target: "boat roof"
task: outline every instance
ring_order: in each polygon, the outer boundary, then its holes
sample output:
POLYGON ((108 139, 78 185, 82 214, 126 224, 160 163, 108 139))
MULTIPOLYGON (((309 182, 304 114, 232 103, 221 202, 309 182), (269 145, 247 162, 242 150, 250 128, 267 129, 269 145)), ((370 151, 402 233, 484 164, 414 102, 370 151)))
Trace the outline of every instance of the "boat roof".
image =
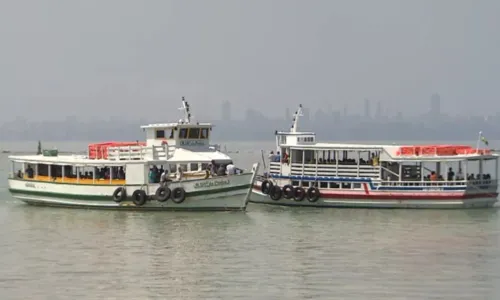
POLYGON ((212 160, 217 161, 230 161, 233 159, 222 152, 210 150, 202 151, 194 151, 181 148, 176 148, 171 158, 167 160, 120 160, 98 159, 91 159, 84 155, 62 155, 54 156, 32 155, 18 155, 8 156, 11 161, 36 164, 50 164, 63 165, 86 166, 112 166, 130 164, 157 164, 180 163, 210 163, 212 160))
POLYGON ((308 144, 304 143, 305 144, 282 144, 281 147, 287 147, 296 150, 309 150, 330 151, 334 150, 345 151, 368 151, 381 150, 386 152, 390 156, 391 160, 398 161, 412 161, 410 160, 418 161, 427 160, 425 161, 434 160, 438 161, 447 160, 461 160, 468 159, 466 160, 483 159, 492 159, 496 158, 500 155, 496 153, 484 154, 479 154, 475 153, 469 154, 444 155, 428 156, 402 156, 397 154, 397 153, 401 147, 424 146, 426 145, 394 145, 372 144, 341 143, 312 143, 308 144))
POLYGON ((210 123, 190 123, 180 122, 176 122, 174 123, 158 123, 143 125, 141 127, 142 129, 153 128, 169 128, 181 126, 182 127, 214 127, 216 126, 210 123))

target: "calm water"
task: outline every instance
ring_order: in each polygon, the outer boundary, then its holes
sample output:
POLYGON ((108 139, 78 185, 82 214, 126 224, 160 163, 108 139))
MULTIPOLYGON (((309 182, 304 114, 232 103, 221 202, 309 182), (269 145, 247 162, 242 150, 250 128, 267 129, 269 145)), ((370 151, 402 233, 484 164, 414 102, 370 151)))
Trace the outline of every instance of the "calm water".
MULTIPOLYGON (((298 209, 251 205, 246 213, 225 213, 127 212, 31 207, 11 198, 6 189, 6 180, 1 180, 0 188, 0 299, 265 299, 500 299, 500 218, 498 209, 470 210, 426 210, 298 209)), ((245 151, 234 155, 238 164, 247 166, 261 155, 259 151, 245 151)), ((2 149, 36 150, 36 143, 26 144, 1 144, 2 149)), ((0 178, 6 178, 9 167, 5 153, 0 158, 0 178)), ((62 149, 73 150, 82 149, 82 144, 67 144, 62 149)), ((228 144, 228 150, 242 149, 246 145, 228 144)), ((250 144, 257 150, 262 145, 250 144)))

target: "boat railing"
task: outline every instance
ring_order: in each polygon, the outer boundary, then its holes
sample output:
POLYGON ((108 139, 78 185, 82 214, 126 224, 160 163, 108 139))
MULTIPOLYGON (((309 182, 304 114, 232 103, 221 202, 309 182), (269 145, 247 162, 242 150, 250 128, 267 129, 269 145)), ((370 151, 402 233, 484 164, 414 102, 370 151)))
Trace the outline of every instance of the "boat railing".
POLYGON ((460 186, 464 187, 469 186, 485 186, 492 187, 497 186, 497 180, 486 179, 484 180, 465 180, 443 181, 434 181, 420 180, 410 181, 406 180, 400 181, 392 181, 388 180, 384 181, 378 181, 374 182, 374 186, 392 186, 409 187, 413 186, 418 187, 426 187, 431 189, 436 188, 436 189, 446 187, 455 187, 460 186))
POLYGON ((161 160, 167 160, 170 156, 173 149, 167 145, 159 146, 142 146, 126 146, 110 147, 107 149, 108 153, 107 158, 110 160, 142 160, 146 159, 161 160))
POLYGON ((350 177, 379 178, 380 174, 380 166, 366 165, 355 165, 341 164, 337 165, 333 164, 309 164, 291 163, 291 175, 318 176, 327 176, 350 177))

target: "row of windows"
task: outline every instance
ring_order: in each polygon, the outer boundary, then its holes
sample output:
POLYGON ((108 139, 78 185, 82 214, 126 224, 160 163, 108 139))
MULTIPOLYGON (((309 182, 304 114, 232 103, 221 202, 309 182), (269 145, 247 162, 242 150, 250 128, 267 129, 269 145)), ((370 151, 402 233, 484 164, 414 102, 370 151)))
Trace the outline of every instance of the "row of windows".
MULTIPOLYGON (((182 139, 208 139, 209 135, 209 128, 181 128, 179 131, 179 138, 182 139)), ((160 129, 162 130, 156 130, 156 139, 162 139, 167 138, 167 130, 160 129)), ((168 136, 169 140, 174 138, 174 129, 171 129, 170 133, 168 136)))
POLYGON ((314 142, 314 137, 298 137, 298 142, 314 142))
POLYGON ((321 182, 299 181, 292 181, 292 185, 295 186, 303 186, 301 187, 307 188, 313 186, 317 186, 318 188, 327 189, 327 188, 334 189, 361 189, 361 183, 337 182, 321 182))

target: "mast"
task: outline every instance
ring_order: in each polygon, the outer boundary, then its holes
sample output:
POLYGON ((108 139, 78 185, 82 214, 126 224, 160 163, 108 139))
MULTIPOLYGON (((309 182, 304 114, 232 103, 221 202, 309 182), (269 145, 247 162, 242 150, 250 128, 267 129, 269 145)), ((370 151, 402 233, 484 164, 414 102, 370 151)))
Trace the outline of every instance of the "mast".
POLYGON ((178 109, 184 111, 184 120, 181 119, 180 122, 181 123, 191 124, 190 123, 191 118, 190 107, 187 101, 185 101, 185 97, 182 97, 182 107, 178 109))
POLYGON ((296 133, 298 128, 298 121, 299 117, 303 116, 302 108, 302 104, 300 104, 297 111, 294 113, 293 118, 293 122, 291 127, 291 131, 292 133, 296 133))

